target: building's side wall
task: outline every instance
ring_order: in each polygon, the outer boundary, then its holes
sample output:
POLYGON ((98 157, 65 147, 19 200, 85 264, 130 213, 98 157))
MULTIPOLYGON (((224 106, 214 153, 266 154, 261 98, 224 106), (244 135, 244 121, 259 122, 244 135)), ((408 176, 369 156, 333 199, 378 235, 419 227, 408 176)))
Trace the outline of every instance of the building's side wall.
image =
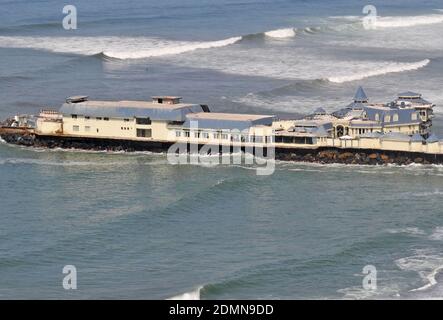
POLYGON ((61 134, 62 132, 62 122, 60 121, 51 121, 42 119, 38 119, 36 123, 36 128, 35 132, 38 134, 61 134))
POLYGON ((381 149, 385 150, 404 151, 410 151, 410 142, 408 141, 387 140, 386 140, 382 140, 381 143, 381 149))
POLYGON ((111 118, 105 121, 103 116, 100 121, 94 117, 87 119, 83 116, 77 116, 77 118, 73 118, 70 116, 63 116, 63 134, 66 135, 78 136, 97 137, 103 138, 107 137, 112 138, 136 138, 136 126, 134 118, 128 119, 130 121, 125 121, 125 119, 119 119, 111 118))
POLYGON ((167 141, 174 140, 175 134, 173 135, 171 134, 169 129, 168 126, 168 121, 153 120, 150 126, 148 125, 137 125, 137 128, 148 128, 152 129, 152 139, 155 140, 167 141))
POLYGON ((410 135, 412 135, 416 133, 419 133, 420 129, 420 125, 418 124, 408 124, 406 125, 401 125, 385 126, 383 132, 387 133, 390 132, 396 132, 405 134, 410 135))

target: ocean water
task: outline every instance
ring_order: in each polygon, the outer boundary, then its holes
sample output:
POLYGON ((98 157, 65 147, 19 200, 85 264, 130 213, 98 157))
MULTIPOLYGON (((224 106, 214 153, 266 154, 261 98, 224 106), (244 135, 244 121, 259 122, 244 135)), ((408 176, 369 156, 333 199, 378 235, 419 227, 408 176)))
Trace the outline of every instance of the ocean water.
MULTIPOLYGON (((59 299, 82 298, 165 299, 169 298, 234 299, 413 299, 442 298, 443 282, 439 273, 443 268, 443 166, 348 166, 277 162, 274 175, 258 176, 253 165, 170 165, 164 153, 117 153, 30 149, 0 144, 0 299, 21 298, 59 299), (78 290, 63 290, 63 266, 72 264, 77 268, 78 290), (377 290, 364 290, 362 269, 368 264, 377 268, 377 290)), ((78 9, 78 30, 62 29, 62 5, 57 1, 0 1, 0 119, 19 113, 35 114, 43 107, 57 108, 70 95, 84 94, 99 99, 148 99, 152 95, 170 94, 183 96, 185 101, 208 104, 213 111, 247 112, 282 115, 307 113, 322 105, 329 112, 349 102, 358 85, 363 85, 371 101, 389 102, 399 91, 416 90, 435 103, 434 132, 443 136, 442 110, 443 58, 443 6, 441 1, 372 1, 378 10, 377 29, 365 30, 362 23, 364 1, 296 1, 210 0, 125 1, 71 1, 78 9)))

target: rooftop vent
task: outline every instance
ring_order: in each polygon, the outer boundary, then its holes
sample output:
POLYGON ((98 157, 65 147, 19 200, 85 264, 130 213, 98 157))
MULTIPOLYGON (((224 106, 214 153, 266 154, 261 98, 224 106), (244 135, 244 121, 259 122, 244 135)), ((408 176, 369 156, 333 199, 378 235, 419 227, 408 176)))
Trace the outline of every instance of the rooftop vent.
POLYGON ((179 104, 181 99, 182 99, 181 97, 173 96, 153 96, 152 99, 153 103, 166 104, 179 104))
POLYGON ((71 96, 73 97, 68 97, 66 100, 67 103, 77 103, 84 102, 88 100, 88 96, 71 96))

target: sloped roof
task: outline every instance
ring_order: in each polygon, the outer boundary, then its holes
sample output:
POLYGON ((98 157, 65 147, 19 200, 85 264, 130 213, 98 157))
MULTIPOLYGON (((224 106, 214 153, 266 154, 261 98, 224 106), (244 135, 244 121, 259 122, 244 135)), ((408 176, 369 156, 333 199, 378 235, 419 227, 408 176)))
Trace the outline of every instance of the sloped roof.
POLYGON ((426 140, 426 142, 431 143, 437 142, 439 141, 438 137, 434 134, 431 134, 426 140))
POLYGON ((408 135, 396 132, 390 132, 392 133, 387 133, 381 136, 380 138, 383 140, 387 140, 402 141, 409 141, 412 139, 408 135))
POLYGON ((411 142, 421 142, 425 139, 418 133, 415 133, 411 138, 411 142))
POLYGON ((354 102, 367 102, 368 100, 368 98, 365 92, 361 86, 359 86, 355 94, 354 98, 354 102))
POLYGON ((318 108, 313 112, 316 114, 322 114, 320 115, 326 114, 325 108, 324 110, 322 107, 320 107, 318 108))
POLYGON ((417 98, 421 97, 421 94, 420 93, 416 93, 411 91, 404 91, 406 92, 399 93, 398 96, 400 98, 417 98))
POLYGON ((161 104, 142 101, 83 101, 85 102, 73 103, 64 103, 60 109, 60 113, 64 115, 71 115, 71 114, 95 117, 123 118, 142 117, 148 117, 155 120, 185 121, 186 114, 196 112, 201 112, 202 110, 201 105, 191 104, 161 104))
POLYGON ((191 128, 191 121, 196 122, 199 128, 214 129, 237 130, 243 130, 254 126, 261 125, 271 126, 272 122, 275 117, 272 115, 261 115, 245 114, 223 113, 213 113, 199 112, 197 113, 190 113, 186 115, 186 122, 182 125, 186 128, 191 128))
POLYGON ((383 135, 381 133, 377 132, 366 132, 366 133, 359 135, 359 137, 364 138, 379 138, 383 135))

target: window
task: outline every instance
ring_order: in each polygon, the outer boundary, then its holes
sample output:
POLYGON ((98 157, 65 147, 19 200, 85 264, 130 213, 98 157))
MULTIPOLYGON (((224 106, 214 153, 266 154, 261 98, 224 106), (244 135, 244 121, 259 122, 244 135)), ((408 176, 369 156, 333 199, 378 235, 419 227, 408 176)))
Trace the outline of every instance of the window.
POLYGON ((200 138, 200 132, 194 132, 194 137, 196 138, 200 138))
POLYGON ((79 117, 75 114, 73 114, 71 115, 72 119, 76 119, 79 117))
POLYGON ((124 122, 129 122, 131 120, 129 119, 124 119, 124 122))
POLYGON ((231 141, 239 141, 239 135, 238 134, 235 134, 231 135, 231 141))
POLYGON ((136 124, 143 125, 150 125, 151 123, 151 122, 150 118, 136 118, 136 124))
POLYGON ((181 131, 177 131, 179 130, 175 131, 176 137, 181 137, 181 131))
POLYGON ((226 140, 228 139, 228 134, 221 134, 221 139, 226 140))
POLYGON ((91 127, 89 126, 85 126, 85 132, 90 132, 91 127))
POLYGON ((209 139, 209 133, 205 132, 202 133, 202 138, 207 139, 209 139))
POLYGON ((391 120, 391 119, 390 115, 385 115, 384 120, 384 122, 390 122, 391 120))
POLYGON ((411 119, 412 121, 416 121, 417 119, 417 112, 416 114, 415 112, 411 114, 411 119))
POLYGON ((85 120, 89 120, 91 118, 89 116, 85 116, 85 120))
POLYGON ((137 129, 137 137, 139 137, 150 138, 152 135, 152 130, 150 129, 137 129))
POLYGON ((96 121, 97 120, 99 121, 103 119, 100 117, 96 117, 96 121))
POLYGON ((377 112, 375 115, 375 121, 380 121, 380 116, 377 112))
POLYGON ((80 131, 79 130, 79 126, 78 125, 74 125, 73 127, 73 131, 76 132, 80 131))
POLYGON ((109 119, 110 118, 106 117, 102 120, 107 121, 109 121, 109 119))
POLYGON ((398 122, 399 120, 399 115, 398 114, 394 114, 393 116, 393 120, 394 122, 398 122))
POLYGON ((188 131, 184 131, 184 136, 186 137, 190 137, 190 132, 188 131))

